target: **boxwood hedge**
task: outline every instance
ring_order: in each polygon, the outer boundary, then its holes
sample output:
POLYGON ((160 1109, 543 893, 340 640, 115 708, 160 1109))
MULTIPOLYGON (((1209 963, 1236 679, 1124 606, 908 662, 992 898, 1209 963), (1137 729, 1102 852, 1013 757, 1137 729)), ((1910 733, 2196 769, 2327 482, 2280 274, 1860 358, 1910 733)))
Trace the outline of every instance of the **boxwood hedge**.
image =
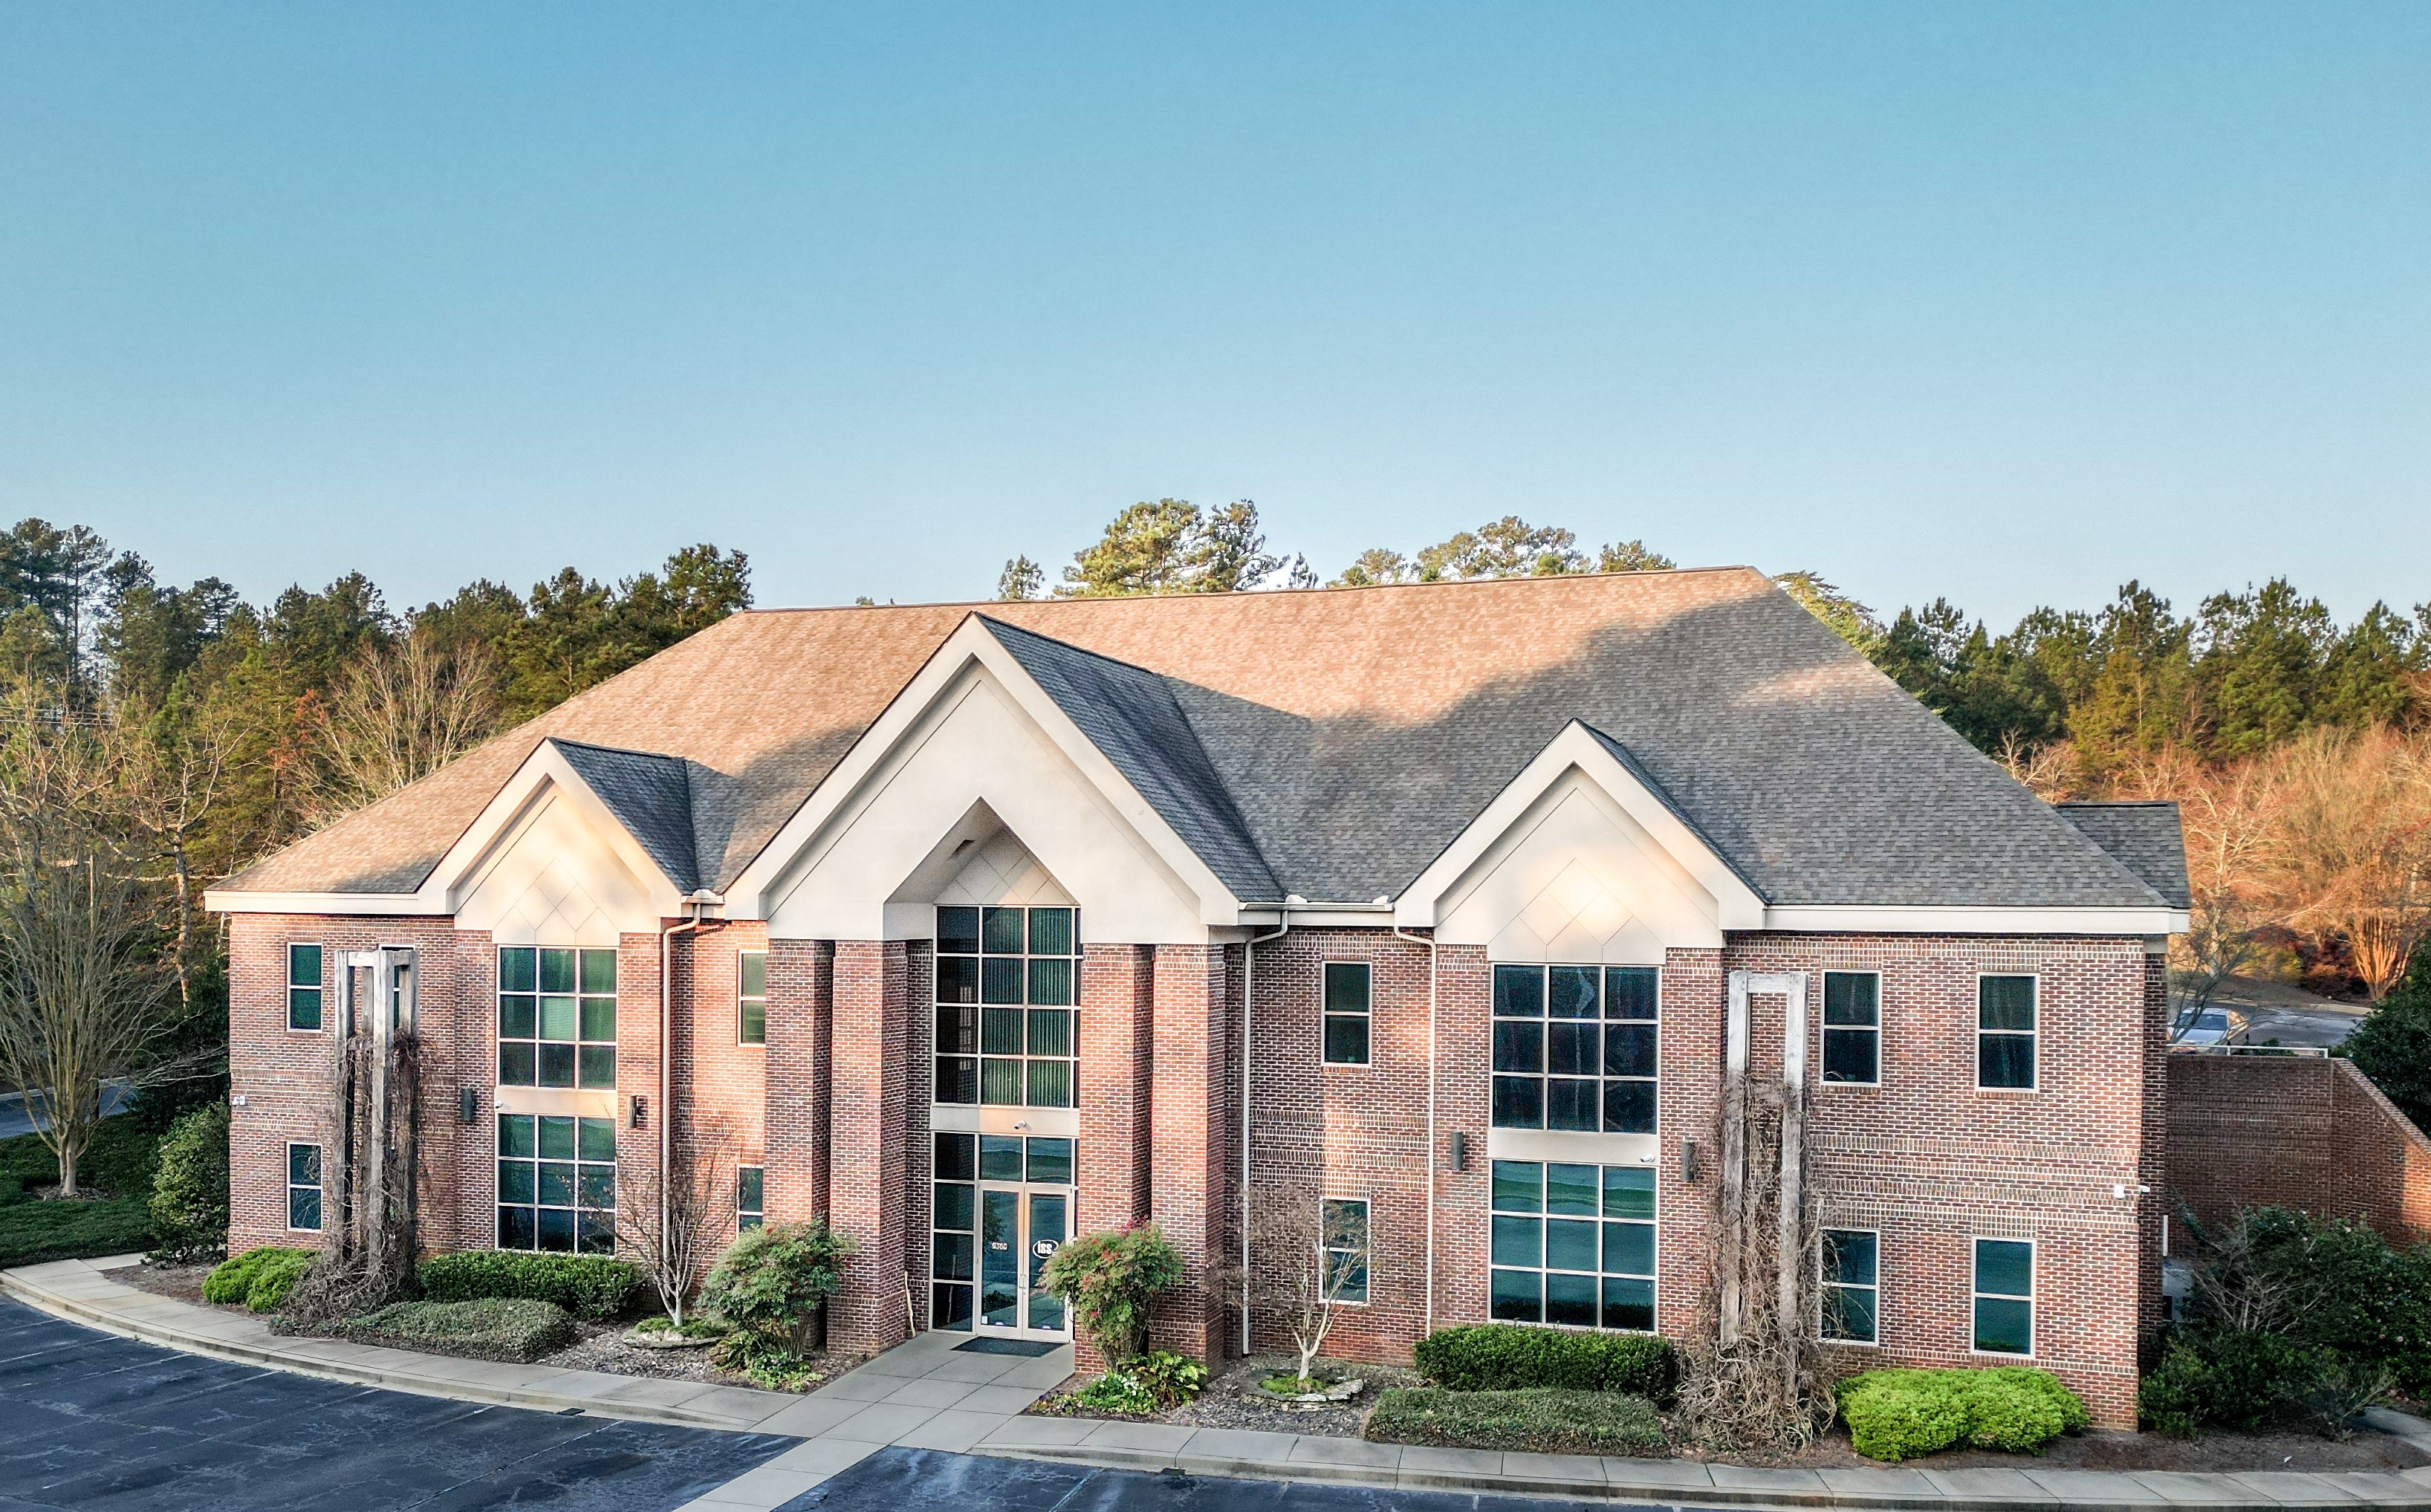
POLYGON ((1670 1341, 1655 1336, 1574 1332, 1514 1324, 1480 1324, 1440 1328, 1420 1342, 1414 1352, 1417 1369, 1433 1383, 1455 1391, 1502 1391, 1552 1388, 1575 1391, 1632 1393, 1660 1402, 1668 1398, 1676 1380, 1676 1362, 1670 1341))
POLYGON ((1381 1395, 1365 1426, 1365 1436, 1373 1441, 1534 1453, 1661 1457, 1668 1453, 1662 1420, 1653 1405, 1642 1397, 1610 1392, 1536 1388, 1515 1390, 1462 1391, 1427 1387, 1390 1389, 1381 1395))
POLYGON ((602 1320, 617 1319, 631 1310, 643 1290, 644 1279, 636 1266, 606 1257, 496 1251, 469 1251, 428 1259, 417 1266, 416 1278, 426 1301, 463 1302, 492 1299, 518 1299, 551 1302, 577 1316, 602 1320))

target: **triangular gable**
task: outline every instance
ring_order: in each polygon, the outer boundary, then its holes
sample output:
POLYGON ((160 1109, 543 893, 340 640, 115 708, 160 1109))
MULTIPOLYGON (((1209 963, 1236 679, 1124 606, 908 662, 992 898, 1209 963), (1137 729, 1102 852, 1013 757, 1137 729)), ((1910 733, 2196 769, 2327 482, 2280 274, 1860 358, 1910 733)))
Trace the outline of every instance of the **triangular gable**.
POLYGON ((1765 927, 1766 901, 1622 746, 1574 719, 1479 815, 1396 900, 1395 923, 1401 928, 1433 928, 1440 922, 1446 903, 1462 882, 1555 786, 1574 771, 1594 784, 1711 902, 1713 923, 1718 930, 1753 930, 1765 927))
MULTIPOLYGON (((935 721, 969 691, 973 674, 986 677, 1079 774, 1095 798, 1193 899, 1201 925, 1233 925, 1249 892, 1274 886, 1226 802, 1217 805, 1213 775, 1166 689, 1150 675, 1101 659, 1056 656, 1046 643, 972 613, 945 643, 727 891, 729 917, 768 918, 821 854, 885 784, 894 766, 919 748, 935 721), (1179 816, 1232 876, 1223 875, 1167 813, 1179 816), (1074 707, 1090 719, 1095 734, 1073 716, 1074 707)), ((940 832, 960 820, 960 809, 934 816, 940 832)))
POLYGON ((589 833, 642 884, 653 919, 679 916, 686 897, 696 890, 688 834, 677 835, 677 801, 683 764, 668 757, 544 739, 440 862, 416 895, 431 913, 453 915, 545 807, 558 802, 569 807, 589 833))

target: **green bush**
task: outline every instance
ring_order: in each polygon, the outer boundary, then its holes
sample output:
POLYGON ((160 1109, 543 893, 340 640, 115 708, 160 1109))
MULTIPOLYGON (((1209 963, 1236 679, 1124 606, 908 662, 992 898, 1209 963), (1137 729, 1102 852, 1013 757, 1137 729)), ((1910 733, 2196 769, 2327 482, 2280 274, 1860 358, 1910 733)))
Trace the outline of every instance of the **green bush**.
POLYGON ((334 1332, 351 1340, 511 1363, 528 1363, 570 1344, 578 1334, 571 1315, 553 1302, 522 1299, 487 1299, 454 1302, 399 1302, 336 1324, 334 1332))
POLYGON ((2289 1414, 2306 1414, 2333 1436, 2343 1435, 2351 1420, 2387 1394, 2389 1368, 2277 1334, 2218 1328, 2182 1330, 2171 1338, 2158 1366, 2138 1386, 2138 1413, 2141 1423, 2174 1436, 2192 1438, 2210 1427, 2253 1433, 2289 1414))
POLYGON ((1670 1341, 1655 1336, 1581 1333, 1513 1324, 1479 1324, 1438 1329, 1416 1346, 1416 1368, 1433 1383, 1455 1391, 1500 1391, 1539 1388, 1628 1393, 1667 1401, 1677 1378, 1675 1356, 1670 1341))
POLYGON ((1137 1357, 1146 1346, 1149 1304, 1154 1296, 1181 1283, 1185 1271, 1183 1258, 1152 1222, 1123 1230, 1079 1236, 1062 1246, 1048 1262, 1040 1279, 1043 1287, 1070 1305, 1074 1319, 1110 1361, 1137 1357))
POLYGON ((143 1252, 153 1248, 154 1235, 148 1205, 140 1198, 106 1198, 69 1200, 34 1200, 22 1197, 0 1206, 0 1268, 143 1252))
POLYGON ((1373 1441, 1534 1453, 1659 1457, 1668 1453, 1662 1421, 1653 1404, 1642 1397, 1610 1392, 1535 1388, 1516 1390, 1461 1391, 1423 1387, 1389 1389, 1382 1394, 1366 1422, 1365 1436, 1373 1441))
POLYGON ((2381 1000, 2345 1040, 2338 1051, 2353 1061, 2417 1127, 2431 1129, 2431 935, 2427 935, 2415 949, 2406 975, 2381 1000))
POLYGON ((313 1257, 313 1251, 281 1247, 260 1247, 231 1257, 212 1268, 202 1285, 202 1295, 205 1302, 222 1304, 249 1302, 257 1284, 266 1272, 293 1268, 284 1283, 275 1284, 276 1300, 269 1306, 252 1308, 256 1311, 273 1310, 313 1257))
POLYGON ((817 1219, 749 1230, 726 1251, 704 1282, 701 1306, 734 1329, 713 1348, 716 1363, 771 1389, 799 1389, 816 1377, 802 1353, 803 1336, 818 1309, 840 1285, 839 1265, 851 1249, 849 1240, 817 1219))
POLYGON ((2035 1452, 2065 1432, 2083 1431, 2090 1420, 2080 1400, 2048 1372, 2022 1366, 1983 1369, 1885 1369, 1851 1377, 1837 1387, 1838 1409, 1859 1453, 1880 1460, 1897 1461, 1938 1452, 1963 1442, 1976 1448, 2013 1452, 2035 1452))
POLYGON ((225 1101, 208 1104, 180 1117, 162 1140, 150 1204, 155 1234, 164 1258, 186 1259, 215 1252, 225 1248, 229 1214, 229 1109, 225 1101))
POLYGON ((635 1304, 644 1287, 644 1276, 633 1264, 606 1257, 502 1251, 468 1251, 427 1259, 416 1267, 416 1280, 426 1301, 526 1300, 550 1302, 577 1316, 604 1321, 625 1316, 635 1304))
POLYGON ((259 1314, 276 1313, 282 1308, 296 1284, 311 1267, 315 1256, 313 1252, 280 1250, 274 1252, 256 1266, 243 1301, 247 1310, 259 1314))

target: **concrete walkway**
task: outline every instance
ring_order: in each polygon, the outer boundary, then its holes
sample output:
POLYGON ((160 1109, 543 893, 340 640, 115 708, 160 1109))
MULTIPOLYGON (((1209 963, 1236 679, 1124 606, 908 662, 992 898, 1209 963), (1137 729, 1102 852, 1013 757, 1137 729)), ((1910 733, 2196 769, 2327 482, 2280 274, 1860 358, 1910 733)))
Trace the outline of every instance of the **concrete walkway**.
MULTIPOLYGON (((2403 1472, 2129 1473, 2043 1469, 2022 1456, 2017 1468, 1767 1470, 1692 1462, 1449 1450, 1241 1430, 1019 1416, 1072 1369, 1069 1347, 1034 1358, 963 1352, 959 1336, 924 1335, 805 1396, 531 1366, 511 1366, 272 1334, 263 1320, 159 1297, 109 1279, 121 1261, 62 1262, 0 1273, 0 1291, 59 1317, 173 1348, 364 1385, 509 1405, 799 1436, 805 1442, 691 1504, 694 1512, 769 1512, 886 1445, 1067 1462, 1125 1470, 1669 1504, 1909 1508, 1961 1506, 1979 1512, 2051 1512, 2194 1505, 2258 1512, 2293 1507, 2431 1508, 2431 1468, 2403 1472)), ((2382 1411, 2373 1425, 2431 1448, 2431 1424, 2382 1411)))

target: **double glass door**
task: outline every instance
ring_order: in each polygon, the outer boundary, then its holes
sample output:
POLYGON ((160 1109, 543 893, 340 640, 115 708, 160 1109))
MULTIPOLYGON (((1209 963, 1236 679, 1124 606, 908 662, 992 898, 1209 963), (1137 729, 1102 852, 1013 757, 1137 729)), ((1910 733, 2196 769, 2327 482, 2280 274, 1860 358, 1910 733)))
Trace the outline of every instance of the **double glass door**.
POLYGON ((939 1132, 936 1135, 932 1215, 932 1328, 1066 1337, 1070 1330, 1065 1304, 1042 1287, 1046 1265, 1070 1235, 1074 1203, 1072 1139, 939 1132))

